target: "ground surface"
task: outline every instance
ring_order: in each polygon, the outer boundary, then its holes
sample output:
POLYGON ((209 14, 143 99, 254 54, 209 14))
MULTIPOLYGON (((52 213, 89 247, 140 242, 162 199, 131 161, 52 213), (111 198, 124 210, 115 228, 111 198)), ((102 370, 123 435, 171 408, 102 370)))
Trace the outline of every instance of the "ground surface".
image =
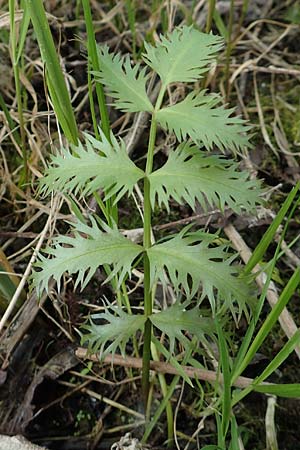
MULTIPOLYGON (((50 298, 45 296, 39 301, 25 282, 19 304, 23 307, 7 321, 0 342, 1 367, 0 374, 0 433, 10 435, 23 434, 32 442, 54 450, 108 449, 130 430, 136 439, 143 437, 143 407, 140 394, 140 370, 116 365, 85 362, 74 353, 80 344, 79 330, 89 313, 101 308, 103 297, 113 300, 113 293, 107 285, 102 286, 103 275, 98 272, 83 292, 73 292, 72 282, 67 280, 62 293, 58 294, 54 284, 50 298)), ((264 207, 258 208, 256 216, 235 216, 229 209, 224 216, 217 213, 206 214, 200 209, 194 213, 187 207, 174 206, 171 217, 166 211, 155 213, 154 230, 160 236, 190 222, 193 215, 196 223, 213 231, 220 228, 223 235, 232 240, 229 224, 239 232, 250 248, 254 249, 291 189, 300 178, 299 166, 300 136, 300 60, 298 44, 300 37, 300 3, 296 1, 270 1, 251 0, 244 18, 242 14, 242 2, 235 1, 229 73, 226 80, 226 58, 225 51, 206 79, 206 87, 213 92, 222 91, 231 106, 237 106, 239 113, 253 124, 253 147, 241 164, 262 181, 266 190, 264 207)), ((49 199, 41 199, 37 192, 37 183, 49 154, 60 143, 56 123, 46 96, 39 50, 31 29, 26 38, 21 73, 28 166, 26 175, 19 143, 4 113, 0 111, 1 128, 0 133, 0 270, 17 274, 17 281, 25 273, 35 246, 44 230, 51 207, 49 199)), ((45 5, 49 14, 51 30, 61 57, 80 130, 93 132, 87 93, 86 31, 81 9, 76 9, 75 2, 59 2, 47 1, 45 5)), ((177 448, 197 449, 216 442, 216 424, 209 410, 213 402, 213 388, 208 382, 203 383, 205 394, 199 389, 193 390, 179 381, 172 398, 173 408, 176 412, 177 448)), ((163 29, 192 21, 203 30, 207 15, 205 2, 140 2, 136 0, 136 41, 137 57, 145 36, 154 40, 163 29)), ((133 52, 134 39, 128 23, 127 2, 91 2, 97 40, 122 53, 133 52)), ((267 397, 260 394, 253 394, 236 406, 235 412, 246 449, 261 450, 266 448, 265 425, 267 397)), ((0 58, 3 69, 0 80, 1 94, 18 131, 19 120, 9 46, 8 4, 2 1, 0 23, 0 58)), ((279 450, 300 450, 300 400, 278 398, 275 419, 279 450)), ((133 117, 110 110, 110 118, 114 132, 130 143, 131 157, 143 163, 148 134, 146 117, 132 139, 133 117)), ((272 360, 285 341, 285 330, 278 323, 244 376, 253 378, 272 360)), ((300 248, 298 242, 280 259, 275 285, 279 293, 299 262, 300 248)), ((70 219, 70 203, 56 198, 56 214, 44 237, 44 244, 55 233, 68 231, 63 219, 70 219)), ((299 358, 294 351, 275 376, 274 382, 300 382, 299 358)), ((123 229, 141 228, 140 218, 132 214, 134 202, 124 199, 118 208, 123 229)), ((164 448, 166 437, 166 418, 163 414, 149 440, 151 448, 164 448)), ((289 243, 299 235, 299 209, 291 220, 285 242, 289 243)), ((217 1, 217 7, 224 24, 228 26, 230 1, 217 1)), ((159 140, 162 162, 166 156, 172 138, 160 131, 159 140)), ((299 326, 299 295, 294 295, 288 306, 295 323, 299 326)), ((160 390, 156 379, 153 400, 153 412, 161 400, 160 390)), ((248 323, 242 321, 236 334, 236 342, 242 341, 248 323)), ((138 441, 124 442, 118 448, 139 448, 138 441)), ((133 300, 137 306, 142 295, 141 288, 137 287, 133 300)), ((1 294, 1 313, 8 307, 6 297, 1 294)), ((182 87, 178 86, 173 92, 174 96, 183 97, 182 87)), ((93 204, 77 205, 84 214, 93 204)), ((265 256, 266 260, 272 258, 276 242, 265 256)), ((130 290, 135 287, 136 279, 131 279, 130 290)), ((268 313, 270 306, 266 303, 264 314, 268 313)), ((167 383, 171 382, 173 376, 167 375, 167 383)))

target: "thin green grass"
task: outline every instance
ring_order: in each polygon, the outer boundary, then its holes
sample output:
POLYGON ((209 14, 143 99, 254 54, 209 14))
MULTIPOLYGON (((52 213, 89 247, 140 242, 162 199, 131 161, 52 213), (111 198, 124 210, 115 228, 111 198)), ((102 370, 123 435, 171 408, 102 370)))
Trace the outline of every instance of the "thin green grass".
POLYGON ((210 32, 212 28, 213 16, 214 16, 216 0, 208 0, 208 10, 206 23, 206 27, 205 29, 206 33, 208 33, 210 32))
POLYGON ((43 4, 42 0, 28 0, 25 5, 28 9, 31 21, 37 38, 42 59, 45 66, 45 76, 54 110, 60 125, 68 141, 76 145, 78 142, 78 129, 75 118, 64 76, 60 65, 55 46, 51 33, 43 4))
MULTIPOLYGON (((263 238, 258 245, 257 245, 244 269, 245 274, 250 274, 251 270, 258 264, 262 261, 265 254, 270 244, 273 242, 275 234, 281 224, 284 220, 286 215, 299 191, 300 185, 299 181, 291 191, 284 202, 279 211, 266 232, 263 238)), ((299 204, 299 200, 295 203, 295 208, 299 204)))
POLYGON ((276 304, 272 310, 259 330, 254 340, 250 346, 242 362, 236 368, 235 373, 232 379, 233 382, 245 369, 252 360, 255 355, 272 329, 274 325, 277 321, 282 311, 296 291, 297 288, 300 282, 300 267, 294 273, 285 287, 282 292, 276 304))
POLYGON ((137 52, 136 31, 136 0, 126 0, 125 4, 126 6, 127 14, 128 18, 129 28, 131 32, 132 40, 132 52, 133 58, 136 62, 137 58, 137 52))
POLYGON ((28 25, 28 21, 25 13, 21 27, 20 40, 18 44, 18 33, 15 20, 15 11, 16 5, 14 0, 9 0, 10 29, 10 46, 13 69, 17 103, 20 134, 20 143, 23 160, 23 169, 20 184, 27 183, 28 179, 28 170, 26 142, 26 135, 24 118, 23 107, 22 90, 20 78, 20 72, 19 63, 20 55, 22 52, 25 39, 24 32, 26 33, 28 25))
MULTIPOLYGON (((100 70, 101 61, 99 61, 96 44, 91 10, 90 3, 88 0, 82 0, 86 27, 87 31, 87 45, 88 53, 89 69, 96 71, 100 70)), ((108 114, 103 87, 101 83, 96 83, 96 93, 99 107, 100 111, 101 123, 101 127, 107 139, 110 140, 110 126, 108 114)), ((94 104, 92 96, 92 90, 93 90, 91 81, 93 80, 89 77, 88 81, 89 91, 90 107, 92 114, 95 135, 99 139, 98 125, 96 120, 95 113, 94 104)))

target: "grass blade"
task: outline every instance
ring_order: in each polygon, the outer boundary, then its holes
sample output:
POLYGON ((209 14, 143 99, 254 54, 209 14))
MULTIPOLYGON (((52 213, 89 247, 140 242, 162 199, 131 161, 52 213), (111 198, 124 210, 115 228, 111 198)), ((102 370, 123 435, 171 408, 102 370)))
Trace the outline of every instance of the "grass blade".
POLYGON ((2 96, 0 92, 0 107, 2 110, 4 114, 8 124, 10 131, 11 129, 12 134, 18 145, 21 145, 21 137, 19 132, 17 128, 17 125, 12 118, 10 113, 2 96))
POLYGON ((299 398, 300 396, 300 384, 271 384, 269 385, 258 385, 253 388, 254 391, 278 396, 288 398, 299 398))
POLYGON ((222 405, 222 422, 221 426, 222 434, 223 441, 225 442, 225 438, 227 433, 230 421, 231 411, 231 382, 229 361, 230 361, 227 344, 225 338, 223 331, 217 318, 215 321, 218 338, 221 365, 222 369, 223 379, 222 405))
POLYGON ((297 330, 297 331, 289 340, 275 357, 255 381, 255 384, 261 383, 273 373, 274 373, 281 364, 287 359, 290 354, 299 343, 300 341, 300 330, 297 330))
MULTIPOLYGON (((85 21, 87 33, 87 42, 88 56, 90 63, 92 71, 100 71, 100 66, 97 51, 94 31, 91 12, 90 3, 88 0, 82 0, 82 5, 83 5, 85 21)), ((101 127, 105 135, 108 140, 110 139, 110 125, 109 120, 108 113, 105 101, 105 97, 103 87, 98 81, 96 84, 96 92, 101 119, 101 127)), ((97 126, 94 126, 95 130, 96 138, 97 136, 99 139, 97 126)), ((94 110, 93 102, 90 96, 91 109, 94 110)))
POLYGON ((23 167, 22 174, 20 180, 20 186, 23 182, 27 183, 28 179, 27 155, 26 142, 26 136, 24 119, 23 108, 22 88, 20 78, 20 73, 19 66, 17 62, 17 32, 15 18, 15 11, 16 5, 15 0, 9 0, 8 5, 9 5, 10 27, 10 43, 11 57, 13 66, 13 70, 18 113, 20 131, 22 156, 23 160, 23 167))
MULTIPOLYGON (((254 333, 265 299, 271 278, 277 261, 281 255, 280 250, 282 242, 286 234, 290 220, 293 216, 299 202, 299 200, 295 202, 295 203, 288 216, 279 241, 273 258, 270 262, 267 272, 267 277, 258 303, 251 321, 236 358, 234 362, 233 379, 236 379, 235 373, 243 360, 248 349, 254 333)), ((282 209, 275 218, 260 242, 257 247, 263 247, 265 244, 267 247, 273 239, 277 229, 285 218, 285 214, 281 213, 282 209), (280 221, 277 220, 280 213, 280 221)), ((293 191, 291 192, 286 200, 289 207, 294 198, 294 195, 290 196, 293 191)), ((287 208, 284 208, 284 212, 287 212, 287 208)))
MULTIPOLYGON (((277 370, 278 367, 287 359, 290 354, 300 342, 300 330, 298 330, 293 336, 284 346, 267 367, 254 381, 253 384, 241 391, 236 393, 233 398, 232 407, 236 404, 253 390, 254 390, 257 384, 261 383, 268 377, 277 370)), ((265 392, 269 392, 266 389, 265 392)))
MULTIPOLYGON (((273 240, 275 234, 279 226, 283 220, 295 197, 299 190, 300 183, 299 181, 291 191, 282 206, 276 217, 269 227, 265 234, 263 238, 255 249, 251 257, 246 265, 244 269, 244 274, 249 274, 254 267, 262 260, 269 246, 273 240)), ((297 203, 300 201, 298 199, 297 203)))
POLYGON ((48 85, 51 98, 56 115, 65 135, 70 142, 77 144, 78 142, 78 130, 70 99, 55 47, 47 19, 42 0, 28 0, 26 3, 38 42, 42 59, 46 69, 48 85))
POLYGON ((22 55, 22 53, 24 46, 27 33, 30 22, 30 16, 28 8, 24 8, 23 16, 20 27, 20 33, 18 45, 18 50, 16 59, 16 63, 17 65, 22 55))
POLYGON ((281 294, 279 298, 277 303, 270 313, 266 319, 264 323, 258 332, 245 357, 243 361, 237 369, 234 375, 235 380, 244 370, 251 361, 262 344, 277 320, 282 311, 287 304, 291 297, 294 293, 300 281, 300 268, 297 268, 284 289, 281 294))
MULTIPOLYGON (((172 396, 175 389, 180 378, 180 375, 175 375, 171 383, 168 387, 168 391, 167 393, 162 400, 152 419, 149 424, 146 425, 146 427, 142 440, 144 444, 148 439, 153 429, 167 405, 172 396)), ((185 365, 189 359, 190 355, 191 355, 191 351, 187 351, 189 352, 186 352, 182 362, 183 365, 185 365)))

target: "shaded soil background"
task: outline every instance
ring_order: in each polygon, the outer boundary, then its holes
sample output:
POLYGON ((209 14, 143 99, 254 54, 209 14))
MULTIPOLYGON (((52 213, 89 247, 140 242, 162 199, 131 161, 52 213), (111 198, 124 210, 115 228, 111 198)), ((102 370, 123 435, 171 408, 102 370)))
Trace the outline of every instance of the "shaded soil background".
MULTIPOLYGON (((1 367, 0 374, 0 432, 4 434, 24 434, 29 440, 54 450, 108 449, 129 431, 138 439, 143 435, 143 407, 140 394, 140 371, 132 369, 80 360, 74 353, 80 342, 79 328, 90 314, 100 309, 104 297, 112 301, 115 295, 107 285, 103 286, 104 275, 99 271, 84 291, 74 293, 72 281, 66 278, 62 292, 58 294, 53 284, 50 296, 39 299, 25 285, 16 315, 8 321, 0 342, 1 367)), ((222 92, 228 103, 253 125, 253 147, 240 163, 264 182, 266 203, 258 209, 255 217, 234 215, 229 209, 222 214, 211 211, 208 215, 199 207, 196 213, 174 203, 171 215, 164 211, 155 211, 154 228, 158 238, 191 222, 193 216, 197 225, 214 231, 232 224, 241 234, 250 248, 254 249, 291 189, 300 178, 299 166, 300 136, 300 1, 251 0, 243 17, 241 0, 234 2, 234 15, 229 72, 226 78, 226 49, 205 79, 205 87, 212 92, 222 92)), ((0 110, 0 221, 1 267, 16 274, 18 280, 24 273, 47 220, 52 205, 48 199, 41 199, 37 192, 37 183, 50 153, 60 145, 60 137, 46 92, 40 53, 31 27, 26 39, 22 65, 22 89, 28 160, 28 178, 25 185, 22 152, 4 112, 0 110)), ((141 2, 136 0, 136 37, 131 33, 126 2, 91 2, 97 41, 108 45, 112 51, 133 54, 136 39, 136 54, 139 59, 144 37, 153 42, 159 33, 182 23, 193 23, 201 29, 205 27, 207 12, 206 2, 141 2)), ((45 1, 52 32, 60 55, 80 131, 93 131, 87 91, 86 32, 80 2, 45 1)), ((184 449, 190 437, 189 449, 196 449, 216 442, 216 425, 213 417, 207 413, 213 402, 213 387, 208 383, 203 383, 204 393, 179 384, 172 399, 174 410, 178 404, 176 426, 179 446, 184 449)), ((252 394, 236 407, 235 412, 246 449, 261 450, 266 448, 265 425, 267 396, 252 394)), ((1 94, 18 130, 18 119, 15 88, 9 50, 9 22, 7 18, 8 2, 1 1, 0 25, 1 94)), ((300 400, 278 398, 275 419, 279 450, 300 450, 300 400)), ((131 157, 143 165, 148 135, 146 116, 132 139, 134 116, 110 109, 110 118, 113 131, 130 143, 131 157)), ((285 341, 285 334, 277 324, 245 376, 254 377, 272 360, 285 341)), ((275 284, 279 292, 299 263, 300 247, 298 242, 280 259, 275 284)), ((56 213, 45 243, 55 234, 68 231, 63 220, 72 219, 70 201, 60 197, 56 200, 56 213)), ((293 353, 271 381, 286 383, 299 382, 299 358, 293 353)), ((121 226, 125 229, 141 228, 140 218, 132 214, 133 204, 131 199, 123 199, 119 208, 121 226)), ((166 419, 163 415, 149 441, 151 448, 164 448, 166 436, 166 419)), ((299 234, 299 209, 290 222, 286 243, 292 242, 299 234)), ((163 162, 173 138, 160 131, 158 142, 163 162)), ((237 331, 229 321, 227 331, 235 334, 235 345, 241 342, 248 324, 242 321, 237 331)), ((221 19, 228 25, 230 1, 217 1, 216 5, 221 19)), ((288 305, 295 322, 299 326, 299 295, 295 295, 288 305)), ((155 381, 153 412, 161 399, 159 387, 155 381)), ((186 94, 179 84, 172 93, 174 98, 181 98, 186 94)), ((142 290, 137 286, 133 299, 137 306, 142 298, 142 290)), ((83 214, 96 205, 76 204, 83 214)), ((276 246, 275 241, 265 259, 271 259, 276 246)), ((7 306, 5 298, 0 298, 2 314, 7 306)), ((134 288, 137 281, 134 277, 129 288, 134 288)), ((264 316, 269 312, 269 305, 265 305, 264 316)), ((214 23, 213 32, 220 33, 214 23)))

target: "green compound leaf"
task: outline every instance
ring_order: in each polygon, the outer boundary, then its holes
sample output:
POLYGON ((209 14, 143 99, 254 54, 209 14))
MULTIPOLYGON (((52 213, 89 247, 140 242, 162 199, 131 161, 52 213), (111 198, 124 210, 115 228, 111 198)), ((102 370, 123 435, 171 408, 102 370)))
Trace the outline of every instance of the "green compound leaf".
POLYGON ((104 320, 108 323, 97 325, 93 321, 88 325, 81 327, 89 333, 82 335, 81 342, 83 344, 87 342, 89 350, 93 353, 100 352, 101 357, 111 353, 115 353, 118 347, 124 347, 131 337, 134 336, 137 331, 142 329, 146 320, 145 315, 130 315, 125 312, 119 307, 109 306, 111 307, 105 309, 105 313, 92 315, 92 320, 97 319, 104 320))
POLYGON ((174 132, 179 141, 185 140, 189 137, 198 145, 204 146, 207 150, 211 150, 215 144, 222 152, 229 149, 234 152, 239 150, 245 146, 249 146, 248 138, 242 134, 251 128, 248 126, 243 126, 244 121, 237 117, 229 117, 235 109, 226 109, 222 106, 216 107, 221 98, 214 94, 206 95, 204 90, 197 94, 191 93, 181 102, 169 107, 163 108, 156 113, 156 117, 161 126, 170 132, 174 132))
POLYGON ((210 34, 202 33, 191 27, 184 26, 176 29, 165 37, 161 36, 159 41, 155 47, 145 43, 145 48, 146 52, 142 55, 145 61, 154 71, 158 73, 162 81, 165 86, 174 82, 193 82, 200 78, 203 73, 208 70, 207 65, 215 58, 215 54, 221 49, 223 40, 219 37, 210 34))
POLYGON ((169 212, 169 203, 170 196, 179 203, 187 202, 193 210, 195 207, 195 199, 199 202, 203 208, 207 208, 207 203, 211 206, 216 206, 223 210, 225 204, 235 211, 239 213, 243 207, 248 210, 253 209, 259 200, 258 196, 261 192, 256 181, 249 181, 247 172, 241 172, 237 171, 237 165, 230 160, 229 161, 216 156, 205 156, 205 152, 200 152, 197 148, 188 144, 181 144, 174 152, 170 152, 169 157, 166 163, 162 168, 155 171, 149 176, 150 184, 150 193, 152 208, 154 207, 156 197, 160 207, 164 204, 169 212))
POLYGON ((111 134, 111 144, 106 138, 101 129, 100 131, 101 141, 97 140, 89 134, 85 133, 85 143, 72 148, 72 153, 67 149, 62 149, 62 154, 58 155, 52 157, 51 165, 47 170, 45 176, 41 181, 41 192, 47 194, 52 191, 69 192, 73 192, 76 194, 81 191, 82 196, 92 193, 100 188, 106 191, 106 199, 110 198, 112 195, 116 195, 115 204, 126 192, 131 193, 135 184, 144 176, 144 172, 134 165, 126 153, 125 145, 123 141, 118 142, 115 137, 111 134))
POLYGON ((37 289, 39 296, 44 290, 48 291, 48 283, 51 278, 54 278, 58 285, 58 290, 60 288, 61 279, 65 271, 71 274, 78 273, 75 284, 75 288, 79 283, 82 289, 86 286, 98 267, 105 264, 113 264, 113 270, 107 280, 107 281, 119 273, 119 283, 121 283, 126 274, 130 274, 133 261, 144 250, 140 246, 135 244, 120 234, 116 228, 112 229, 103 223, 101 224, 103 232, 99 227, 94 219, 91 216, 91 226, 85 224, 81 222, 77 222, 73 227, 74 236, 59 236, 54 241, 54 246, 44 251, 52 256, 50 260, 40 254, 38 260, 35 264, 35 269, 32 276, 33 284, 37 289), (37 272, 37 268, 42 270, 37 272))
POLYGON ((146 111, 150 112, 153 110, 153 106, 146 93, 146 80, 147 82, 146 68, 141 69, 139 64, 135 64, 134 68, 131 65, 129 56, 123 57, 118 54, 110 54, 107 46, 98 46, 98 52, 100 71, 96 71, 92 72, 97 80, 107 87, 109 95, 115 99, 115 107, 125 112, 135 112, 146 111))
POLYGON ((198 341, 202 339, 204 334, 212 336, 214 329, 214 325, 213 320, 207 317, 202 317, 198 307, 189 310, 185 310, 184 306, 178 302, 177 302, 170 307, 158 313, 153 314, 149 317, 154 326, 156 327, 169 337, 170 347, 170 353, 174 353, 175 338, 183 345, 186 350, 192 345, 191 341, 181 332, 186 331, 197 337, 198 341))
POLYGON ((154 283, 158 278, 164 283, 162 275, 164 269, 167 269, 171 281, 177 293, 183 287, 188 299, 196 294, 201 284, 202 291, 201 300, 207 295, 213 311, 215 310, 216 296, 216 290, 220 299, 231 309, 234 301, 237 301, 240 310, 245 310, 247 302, 251 300, 250 289, 245 279, 237 278, 238 268, 231 265, 234 256, 228 254, 225 250, 224 246, 214 247, 208 246, 212 241, 211 237, 205 237, 205 233, 199 233, 195 232, 185 236, 181 233, 167 241, 163 243, 152 246, 147 252, 150 261, 151 269, 151 282, 154 283))

